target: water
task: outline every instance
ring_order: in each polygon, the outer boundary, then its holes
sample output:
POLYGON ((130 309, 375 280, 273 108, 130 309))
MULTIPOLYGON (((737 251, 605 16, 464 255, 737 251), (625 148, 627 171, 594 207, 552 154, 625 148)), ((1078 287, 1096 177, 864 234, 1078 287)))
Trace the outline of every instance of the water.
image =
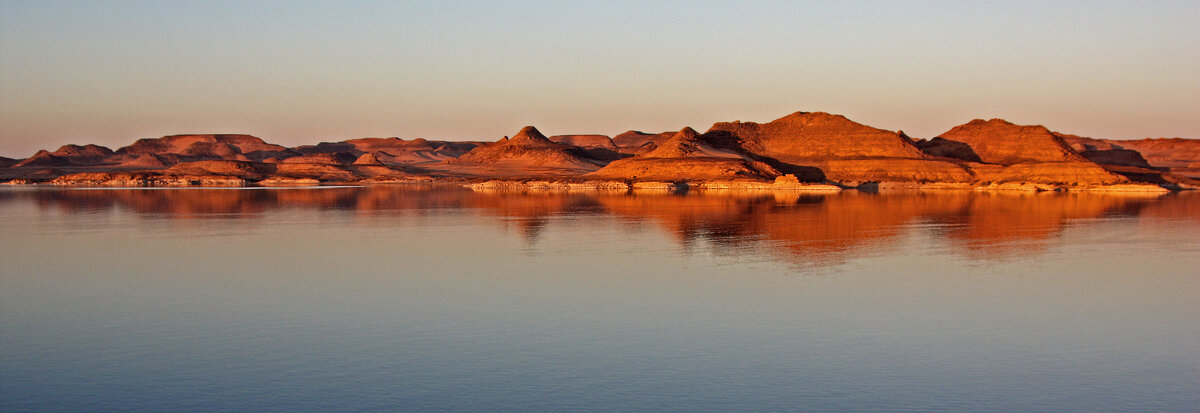
POLYGON ((1200 401, 1200 196, 1131 197, 1078 194, 740 194, 736 195, 494 194, 398 187, 355 188, 118 190, 3 189, 0 199, 0 411, 309 411, 313 410, 458 411, 1198 411, 1200 401))

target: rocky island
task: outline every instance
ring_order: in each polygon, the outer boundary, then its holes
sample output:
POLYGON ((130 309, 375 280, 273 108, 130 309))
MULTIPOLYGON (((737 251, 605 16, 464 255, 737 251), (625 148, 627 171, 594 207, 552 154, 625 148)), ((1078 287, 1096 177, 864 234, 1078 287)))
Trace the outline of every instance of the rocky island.
POLYGON ((1054 132, 1043 126, 1018 125, 999 119, 969 121, 930 139, 915 139, 899 131, 883 130, 851 121, 844 116, 820 112, 797 112, 769 122, 719 122, 702 133, 690 127, 659 133, 631 131, 612 137, 601 135, 545 135, 531 125, 496 141, 440 141, 423 139, 367 138, 292 147, 272 144, 254 136, 233 134, 177 135, 141 140, 115 150, 93 144, 64 146, 54 151, 42 150, 25 159, 0 158, 0 181, 9 184, 47 184, 67 186, 254 186, 396 183, 455 183, 482 189, 700 189, 867 190, 890 189, 1065 190, 1159 192, 1200 188, 1200 139, 1104 140, 1054 132))

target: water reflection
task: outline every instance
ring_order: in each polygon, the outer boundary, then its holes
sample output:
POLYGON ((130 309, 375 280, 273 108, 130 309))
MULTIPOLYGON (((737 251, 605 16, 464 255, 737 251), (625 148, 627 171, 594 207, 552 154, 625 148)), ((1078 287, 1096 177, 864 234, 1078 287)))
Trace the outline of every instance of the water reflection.
POLYGON ((193 220, 198 219, 256 219, 274 210, 299 209, 377 215, 451 211, 493 218, 504 228, 518 232, 530 246, 536 246, 543 231, 560 217, 591 216, 614 218, 605 224, 657 228, 687 249, 702 241, 719 254, 724 251, 734 254, 749 250, 764 251, 787 260, 814 265, 836 264, 854 257, 894 252, 903 237, 917 235, 936 236, 957 253, 982 260, 1037 254, 1057 242, 1066 227, 1090 224, 1108 219, 1136 219, 1142 216, 1181 220, 1182 225, 1200 225, 1200 195, 1186 193, 1157 196, 1129 196, 1082 193, 993 193, 959 192, 813 194, 790 192, 673 195, 608 193, 482 193, 459 188, 429 188, 397 186, 329 188, 140 190, 136 189, 84 190, 49 189, 0 191, 0 204, 32 200, 43 213, 79 214, 123 210, 145 219, 193 220))

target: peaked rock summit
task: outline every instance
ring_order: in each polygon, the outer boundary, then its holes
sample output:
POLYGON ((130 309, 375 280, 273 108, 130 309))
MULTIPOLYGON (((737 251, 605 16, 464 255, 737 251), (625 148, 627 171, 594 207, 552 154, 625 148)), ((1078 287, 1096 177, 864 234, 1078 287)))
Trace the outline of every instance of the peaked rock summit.
POLYGON ((490 164, 502 163, 515 166, 579 169, 594 169, 599 167, 599 161, 590 158, 580 148, 551 141, 533 126, 526 126, 517 134, 510 138, 477 147, 457 158, 446 162, 459 163, 490 164))

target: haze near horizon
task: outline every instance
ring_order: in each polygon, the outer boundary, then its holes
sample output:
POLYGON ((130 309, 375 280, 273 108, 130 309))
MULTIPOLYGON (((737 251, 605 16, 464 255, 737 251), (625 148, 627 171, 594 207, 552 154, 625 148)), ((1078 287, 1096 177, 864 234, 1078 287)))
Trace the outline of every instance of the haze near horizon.
POLYGON ((660 2, 548 3, 526 2, 351 2, 32 2, 0 1, 0 156, 22 157, 69 143, 124 146, 138 139, 185 133, 248 133, 287 146, 371 136, 413 138, 493 140, 532 124, 548 134, 593 133, 612 135, 631 129, 657 132, 690 126, 703 131, 714 122, 738 120, 766 122, 797 110, 835 112, 862 123, 927 139, 974 118, 1001 117, 1020 124, 1042 124, 1057 131, 1101 138, 1200 137, 1200 28, 1193 23, 1200 9, 1197 2, 1025 2, 925 2, 898 4, 870 2, 660 2))

